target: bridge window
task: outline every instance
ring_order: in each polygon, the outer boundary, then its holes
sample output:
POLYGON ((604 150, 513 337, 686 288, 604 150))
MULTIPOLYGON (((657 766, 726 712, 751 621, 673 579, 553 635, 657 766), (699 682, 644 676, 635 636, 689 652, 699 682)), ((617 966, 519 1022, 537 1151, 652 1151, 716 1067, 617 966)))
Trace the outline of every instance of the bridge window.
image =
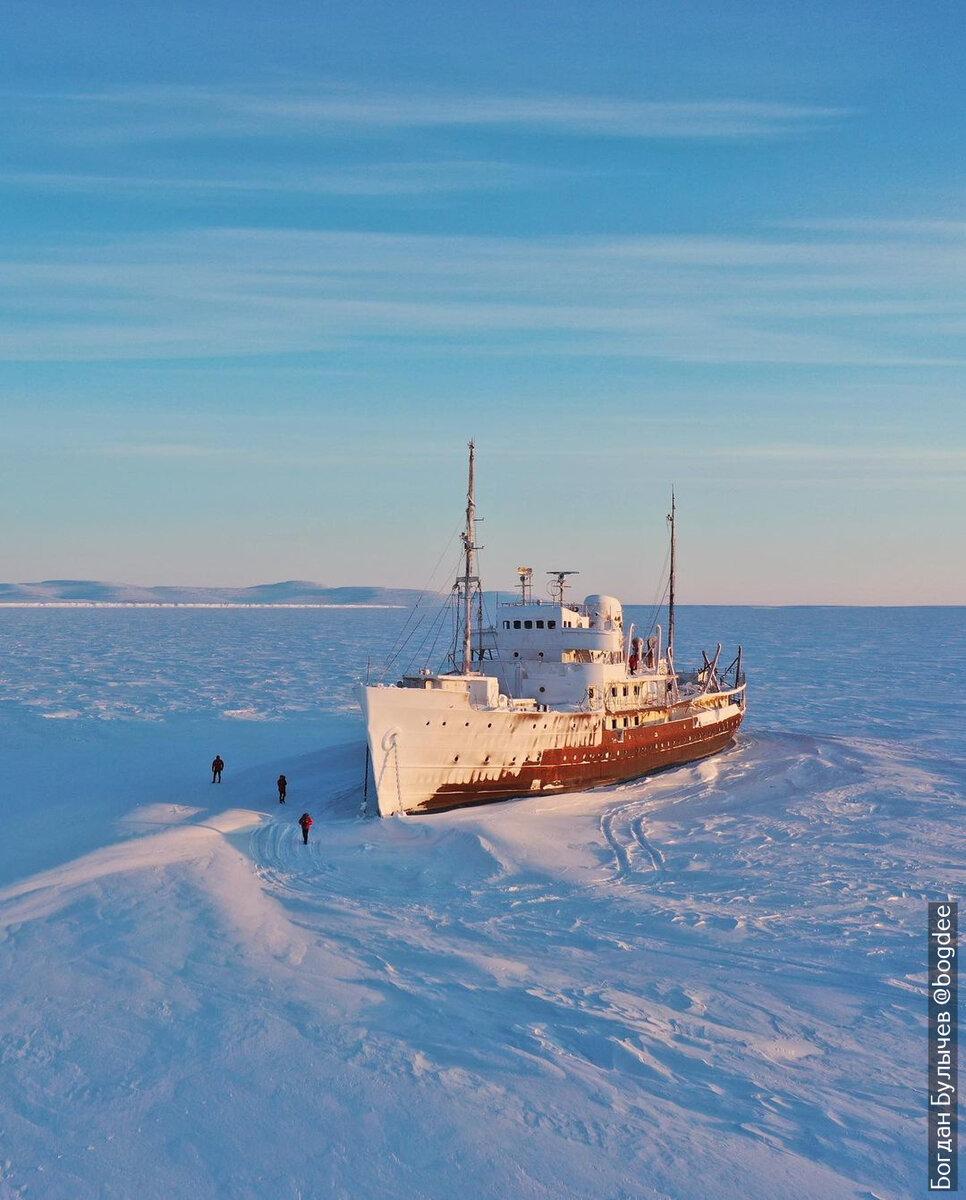
POLYGON ((503 623, 503 627, 506 629, 510 629, 511 627, 510 621, 506 620, 503 623))
POLYGON ((524 628, 529 630, 533 628, 533 620, 524 620, 524 628))
POLYGON ((521 627, 521 620, 513 620, 513 628, 519 630, 521 627))
POLYGON ((547 628, 552 629, 556 628, 556 620, 547 620, 547 628))

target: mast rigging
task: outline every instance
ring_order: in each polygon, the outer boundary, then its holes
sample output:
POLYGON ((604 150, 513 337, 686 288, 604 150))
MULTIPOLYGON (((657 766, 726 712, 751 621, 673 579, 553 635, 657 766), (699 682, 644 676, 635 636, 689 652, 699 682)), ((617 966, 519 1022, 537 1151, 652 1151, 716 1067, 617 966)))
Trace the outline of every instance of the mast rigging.
POLYGON ((468 445, 469 455, 467 498, 465 530, 461 536, 464 544, 465 566, 462 583, 464 604, 462 673, 467 674, 473 672, 473 585, 479 586, 479 579, 476 573, 476 552, 479 547, 475 544, 476 530, 475 474, 475 442, 471 440, 468 445))
POLYGON ((675 590, 676 548, 675 520, 676 514, 674 490, 672 486, 671 505, 671 510, 667 517, 670 527, 670 561, 668 607, 668 656, 673 670, 675 629, 675 590))

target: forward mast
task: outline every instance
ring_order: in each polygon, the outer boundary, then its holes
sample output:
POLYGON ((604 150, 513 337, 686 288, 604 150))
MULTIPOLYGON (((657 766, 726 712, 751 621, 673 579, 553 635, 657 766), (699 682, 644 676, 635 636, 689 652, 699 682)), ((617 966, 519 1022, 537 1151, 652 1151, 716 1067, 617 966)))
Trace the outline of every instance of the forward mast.
POLYGON ((464 546, 464 574, 462 579, 463 605, 463 627, 462 674, 470 674, 473 670, 473 602, 474 594, 480 592, 480 581, 477 571, 477 552, 480 548, 476 543, 475 455, 475 442, 471 440, 468 445, 469 454, 467 496, 465 515, 465 528, 461 536, 464 546))

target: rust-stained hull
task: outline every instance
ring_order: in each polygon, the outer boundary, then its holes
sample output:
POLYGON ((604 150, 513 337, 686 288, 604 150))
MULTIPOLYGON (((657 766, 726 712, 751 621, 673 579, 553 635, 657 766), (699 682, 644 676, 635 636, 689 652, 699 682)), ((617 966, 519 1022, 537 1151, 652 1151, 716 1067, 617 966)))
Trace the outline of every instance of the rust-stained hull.
POLYGON ((518 772, 495 779, 448 783, 440 787, 430 799, 411 811, 415 813, 429 813, 553 792, 580 791, 635 779, 668 767, 685 764, 721 752, 733 742, 744 715, 740 713, 714 725, 696 728, 692 719, 670 722, 652 729, 644 728, 626 730, 622 741, 616 735, 606 736, 600 747, 586 747, 578 762, 564 751, 552 749, 543 752, 536 762, 525 764, 518 772))
POLYGON ((732 741, 744 715, 743 691, 705 696, 667 708, 623 708, 619 710, 573 711, 512 707, 500 696, 501 704, 477 708, 457 685, 447 690, 373 686, 361 689, 360 698, 366 719, 372 770, 381 815, 426 813, 532 795, 578 791, 632 779, 666 767, 693 761, 721 751, 732 741))

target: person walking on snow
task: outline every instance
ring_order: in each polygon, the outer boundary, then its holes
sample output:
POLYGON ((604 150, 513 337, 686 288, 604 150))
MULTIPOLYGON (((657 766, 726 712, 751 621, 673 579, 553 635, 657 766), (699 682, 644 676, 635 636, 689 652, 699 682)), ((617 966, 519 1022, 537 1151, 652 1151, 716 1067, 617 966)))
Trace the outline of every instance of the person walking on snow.
POLYGON ((220 783, 222 774, 225 764, 220 755, 216 755, 211 765, 212 773, 212 783, 220 783))
POLYGON ((285 774, 280 774, 277 780, 279 803, 283 805, 286 801, 287 782, 285 774))
POLYGON ((314 822, 311 816, 306 811, 299 819, 298 823, 302 830, 303 840, 303 844, 308 844, 309 831, 314 822))

